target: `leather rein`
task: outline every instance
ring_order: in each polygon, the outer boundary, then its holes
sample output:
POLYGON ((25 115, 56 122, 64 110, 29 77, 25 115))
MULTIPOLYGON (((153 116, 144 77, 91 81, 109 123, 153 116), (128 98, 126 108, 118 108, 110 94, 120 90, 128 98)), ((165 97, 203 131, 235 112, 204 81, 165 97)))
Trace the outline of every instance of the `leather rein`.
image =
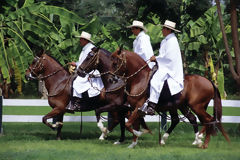
MULTIPOLYGON (((40 57, 36 56, 34 59, 38 60, 37 61, 33 67, 30 67, 29 65, 30 74, 30 78, 37 80, 44 80, 50 77, 63 70, 65 69, 63 67, 47 75, 43 76, 41 76, 41 74, 36 73, 34 70, 38 69, 39 71, 43 70, 44 66, 44 65, 43 61, 47 59, 44 57, 40 57), (33 76, 34 75, 36 76, 33 76)), ((62 90, 61 90, 56 93, 52 94, 48 94, 47 96, 49 97, 53 97, 59 95, 66 87, 68 83, 71 78, 71 76, 70 76, 65 84, 65 85, 62 90)), ((64 66, 67 65, 66 63, 64 66)))
MULTIPOLYGON (((110 74, 116 77, 120 78, 124 80, 124 84, 121 86, 114 89, 109 90, 105 91, 101 91, 107 93, 116 91, 124 87, 124 92, 129 96, 136 97, 142 95, 146 90, 148 86, 143 89, 140 93, 136 94, 131 94, 127 91, 126 84, 127 80, 130 78, 134 77, 136 75, 146 67, 150 61, 148 59, 147 63, 140 68, 135 72, 129 76, 126 77, 123 73, 123 76, 116 74, 121 68, 122 67, 126 67, 126 52, 123 52, 122 56, 118 58, 122 61, 118 67, 114 72, 110 71, 105 72, 101 73, 98 75, 89 74, 89 77, 100 77, 107 74, 110 74)), ((81 68, 84 73, 86 74, 85 69, 91 66, 92 67, 93 65, 95 69, 99 62, 99 51, 98 51, 87 65, 83 68, 81 68)), ((96 86, 95 88, 92 84, 92 82, 90 79, 91 86, 95 89, 99 91, 100 91, 96 86)))

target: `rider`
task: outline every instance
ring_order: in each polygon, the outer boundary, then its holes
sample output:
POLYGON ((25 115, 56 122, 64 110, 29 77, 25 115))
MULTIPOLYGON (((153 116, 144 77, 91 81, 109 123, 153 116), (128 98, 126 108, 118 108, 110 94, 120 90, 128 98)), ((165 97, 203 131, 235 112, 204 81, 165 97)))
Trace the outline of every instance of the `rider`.
MULTIPOLYGON (((143 23, 143 22, 135 20, 134 20, 132 24, 126 28, 131 28, 132 33, 136 36, 136 38, 133 43, 133 48, 134 52, 141 56, 143 60, 147 61, 148 60, 154 55, 150 40, 150 37, 146 34, 147 30, 144 26, 143 23)), ((153 68, 154 64, 153 62, 149 63, 148 62, 148 66, 152 69, 153 68)))
MULTIPOLYGON (((84 77, 77 76, 75 80, 73 82, 73 96, 70 101, 69 105, 67 106, 67 110, 74 111, 78 107, 89 106, 86 104, 87 105, 82 104, 82 102, 86 102, 87 103, 92 101, 100 94, 100 90, 104 87, 102 81, 100 77, 98 78, 91 78, 91 83, 89 80, 89 75, 87 75, 84 77)), ((82 46, 83 47, 79 57, 79 61, 77 62, 70 62, 69 64, 77 67, 78 68, 87 56, 90 51, 95 47, 93 44, 94 43, 91 39, 91 34, 88 33, 83 31, 80 36, 75 36, 79 38, 80 38, 80 46, 82 46)), ((96 71, 92 71, 91 74, 99 75, 99 71, 95 70, 96 71)))
POLYGON ((175 29, 176 23, 168 20, 167 19, 162 27, 162 33, 165 38, 162 40, 159 51, 159 55, 155 57, 156 56, 151 56, 151 61, 157 61, 159 67, 150 82, 150 95, 147 107, 146 102, 138 111, 142 114, 148 114, 153 115, 158 101, 163 105, 174 105, 178 102, 181 95, 181 91, 182 91, 184 86, 183 82, 184 80, 182 60, 179 44, 174 32, 180 32, 179 30, 175 29))

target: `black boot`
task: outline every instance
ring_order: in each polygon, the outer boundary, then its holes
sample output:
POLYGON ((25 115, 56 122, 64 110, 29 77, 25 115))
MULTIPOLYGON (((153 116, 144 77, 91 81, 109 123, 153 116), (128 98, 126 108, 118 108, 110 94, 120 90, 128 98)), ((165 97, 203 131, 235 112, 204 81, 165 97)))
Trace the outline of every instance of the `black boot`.
POLYGON ((152 102, 149 101, 148 104, 146 101, 143 105, 143 106, 138 109, 138 114, 142 116, 149 115, 155 115, 155 110, 154 110, 156 106, 156 104, 152 102))
POLYGON ((66 107, 66 111, 69 113, 74 113, 75 107, 73 102, 71 101, 73 100, 70 100, 68 105, 66 107))
POLYGON ((147 109, 147 113, 145 114, 150 115, 155 115, 155 109, 157 104, 154 103, 149 101, 148 104, 147 109))
POLYGON ((69 103, 66 108, 67 112, 72 113, 74 113, 74 111, 78 110, 78 104, 80 100, 80 99, 76 97, 72 97, 69 103))

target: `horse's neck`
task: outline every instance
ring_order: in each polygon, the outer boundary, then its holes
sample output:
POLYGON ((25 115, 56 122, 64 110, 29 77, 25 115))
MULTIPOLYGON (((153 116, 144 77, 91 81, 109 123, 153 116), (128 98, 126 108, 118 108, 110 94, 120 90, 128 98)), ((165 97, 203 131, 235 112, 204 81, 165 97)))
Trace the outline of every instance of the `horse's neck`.
POLYGON ((135 76, 139 76, 140 77, 144 75, 149 73, 150 72, 150 68, 148 66, 141 57, 134 53, 131 53, 126 55, 126 68, 127 70, 125 74, 128 76, 129 76, 141 70, 144 70, 144 72, 140 72, 135 76))
POLYGON ((48 94, 49 92, 50 94, 51 90, 54 90, 59 87, 59 85, 65 82, 69 77, 70 76, 68 72, 60 65, 57 62, 53 61, 52 61, 50 65, 49 65, 45 68, 45 72, 43 73, 43 77, 46 77, 42 80, 44 80, 46 87, 46 89, 48 90, 48 94))

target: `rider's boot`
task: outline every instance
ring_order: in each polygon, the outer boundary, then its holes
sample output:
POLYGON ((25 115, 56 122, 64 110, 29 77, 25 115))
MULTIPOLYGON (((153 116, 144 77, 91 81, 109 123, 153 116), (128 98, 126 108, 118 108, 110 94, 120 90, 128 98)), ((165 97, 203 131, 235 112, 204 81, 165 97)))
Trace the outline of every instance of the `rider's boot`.
POLYGON ((146 101, 143 105, 143 106, 138 109, 138 114, 142 116, 147 115, 155 115, 155 111, 156 105, 155 103, 149 101, 148 104, 146 101))
POLYGON ((155 109, 157 104, 150 101, 148 102, 147 111, 147 115, 155 115, 155 109))
POLYGON ((73 97, 70 101, 66 108, 67 112, 72 113, 74 113, 75 109, 76 111, 77 103, 76 98, 73 97))

